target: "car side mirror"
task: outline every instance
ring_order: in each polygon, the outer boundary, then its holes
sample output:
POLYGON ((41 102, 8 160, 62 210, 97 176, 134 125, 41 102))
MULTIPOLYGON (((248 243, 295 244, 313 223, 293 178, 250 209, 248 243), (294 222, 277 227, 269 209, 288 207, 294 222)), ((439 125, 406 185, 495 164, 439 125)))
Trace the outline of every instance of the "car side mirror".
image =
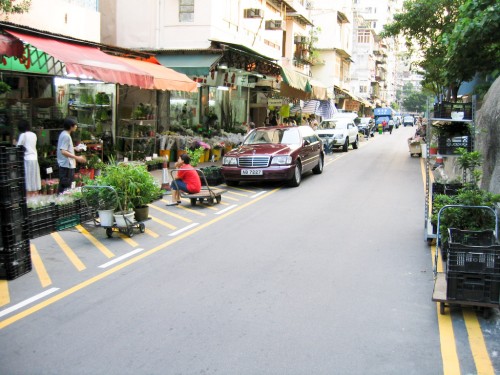
POLYGON ((311 144, 312 143, 308 140, 304 140, 303 142, 303 146, 307 146, 311 144))

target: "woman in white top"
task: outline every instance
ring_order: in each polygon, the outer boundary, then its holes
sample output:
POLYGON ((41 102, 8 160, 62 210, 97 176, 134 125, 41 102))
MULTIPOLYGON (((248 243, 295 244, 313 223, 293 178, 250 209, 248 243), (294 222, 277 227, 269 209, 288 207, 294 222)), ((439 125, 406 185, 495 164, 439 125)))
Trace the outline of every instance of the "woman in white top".
POLYGON ((37 138, 36 134, 30 131, 30 126, 27 120, 20 120, 18 127, 20 134, 17 144, 19 146, 24 146, 25 150, 24 156, 25 180, 27 196, 31 196, 36 195, 41 188, 40 168, 39 167, 36 148, 37 138))

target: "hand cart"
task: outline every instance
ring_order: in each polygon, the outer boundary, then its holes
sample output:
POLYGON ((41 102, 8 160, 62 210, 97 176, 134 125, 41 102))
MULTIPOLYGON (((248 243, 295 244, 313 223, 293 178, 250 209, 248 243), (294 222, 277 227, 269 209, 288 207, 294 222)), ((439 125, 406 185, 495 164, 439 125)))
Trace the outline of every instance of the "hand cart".
MULTIPOLYGON (((443 272, 438 272, 438 267, 439 253, 444 260, 443 253, 444 249, 441 243, 440 225, 441 215, 444 211, 450 208, 471 209, 476 209, 487 210, 491 212, 495 219, 495 226, 494 231, 495 243, 498 243, 498 217, 497 213, 493 208, 486 206, 447 205, 440 209, 438 213, 436 241, 436 248, 434 258, 434 265, 433 269, 434 277, 434 288, 432 297, 432 301, 440 303, 440 314, 445 314, 445 309, 446 305, 456 305, 473 306, 481 308, 485 308, 483 312, 485 318, 489 316, 489 308, 499 307, 500 303, 498 295, 495 301, 490 300, 490 302, 478 301, 471 299, 464 298, 460 299, 450 299, 448 293, 448 269, 443 272)), ((475 247, 470 245, 471 253, 464 252, 463 257, 460 258, 460 262, 467 261, 466 255, 477 257, 483 255, 472 251, 475 247)), ((497 295, 500 288, 500 274, 492 276, 496 281, 491 282, 497 284, 490 288, 495 288, 497 295)), ((500 250, 498 250, 498 255, 494 255, 493 259, 489 258, 495 262, 500 262, 500 250)), ((474 286, 472 283, 469 289, 473 290, 474 286)), ((482 247, 478 246, 476 250, 480 251, 482 247)), ((465 283, 462 287, 466 288, 465 283)))
POLYGON ((82 187, 82 193, 83 199, 87 204, 85 196, 85 190, 96 189, 97 191, 101 190, 109 190, 110 194, 113 194, 114 198, 117 203, 113 210, 114 212, 118 207, 118 213, 122 216, 118 224, 115 220, 111 226, 105 226, 98 222, 94 219, 94 224, 101 227, 106 229, 106 234, 110 239, 114 231, 126 234, 130 237, 134 237, 134 229, 139 229, 140 233, 145 233, 145 226, 144 222, 135 220, 134 216, 131 216, 124 211, 118 198, 118 194, 114 188, 110 186, 101 186, 97 185, 93 186, 86 186, 88 185, 82 187))
POLYGON ((409 138, 408 140, 408 144, 410 155, 410 157, 417 156, 421 157, 422 156, 421 141, 413 138, 409 138))
MULTIPOLYGON (((222 194, 226 192, 227 190, 215 187, 210 187, 208 183, 205 175, 203 171, 199 169, 195 169, 204 185, 199 193, 187 193, 180 190, 181 194, 181 197, 190 199, 191 206, 195 206, 197 201, 201 204, 205 199, 209 205, 214 205, 215 202, 220 203, 222 198, 222 194)), ((178 169, 171 169, 170 172, 172 179, 171 184, 177 186, 177 181, 175 178, 175 172, 181 171, 178 169)))

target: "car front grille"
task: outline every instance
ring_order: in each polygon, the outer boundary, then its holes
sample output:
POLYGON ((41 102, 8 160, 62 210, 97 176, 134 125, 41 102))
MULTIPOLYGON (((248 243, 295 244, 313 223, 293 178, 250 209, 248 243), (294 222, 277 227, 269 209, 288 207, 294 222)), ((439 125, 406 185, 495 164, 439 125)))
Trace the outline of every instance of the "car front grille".
POLYGON ((252 156, 248 157, 239 157, 239 166, 242 167, 248 168, 253 167, 267 167, 269 166, 270 158, 269 156, 252 156))

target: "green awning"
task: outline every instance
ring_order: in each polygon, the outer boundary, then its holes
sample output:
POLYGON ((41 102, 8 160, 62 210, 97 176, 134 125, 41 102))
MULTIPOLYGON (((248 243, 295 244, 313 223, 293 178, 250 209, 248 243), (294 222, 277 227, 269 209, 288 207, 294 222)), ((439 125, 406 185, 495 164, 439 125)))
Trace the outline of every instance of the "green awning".
POLYGON ((305 91, 307 93, 312 93, 312 88, 310 84, 310 78, 307 76, 299 73, 293 70, 283 67, 282 69, 283 80, 287 85, 299 90, 305 91))
POLYGON ((214 65, 221 59, 222 55, 220 54, 194 54, 190 55, 186 54, 178 55, 165 55, 157 54, 155 57, 162 65, 189 76, 207 76, 214 65))

